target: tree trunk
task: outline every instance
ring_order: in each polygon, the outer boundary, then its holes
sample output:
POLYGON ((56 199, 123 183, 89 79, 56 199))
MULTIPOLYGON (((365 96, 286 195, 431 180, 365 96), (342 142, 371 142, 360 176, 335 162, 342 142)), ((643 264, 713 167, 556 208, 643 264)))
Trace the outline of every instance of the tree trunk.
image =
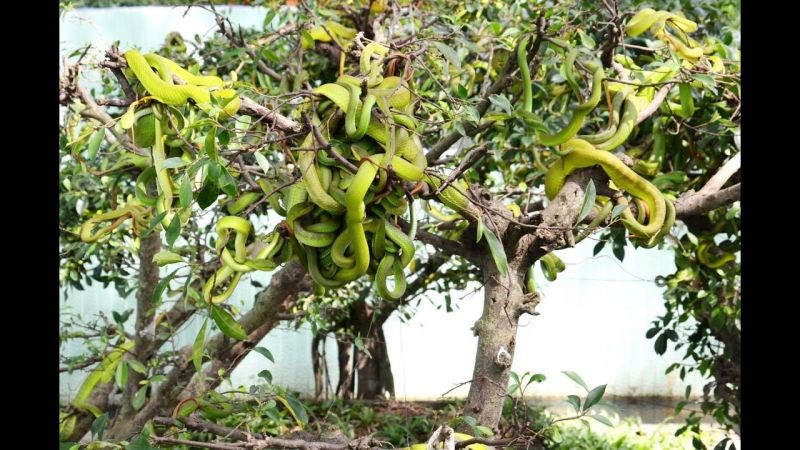
POLYGON ((508 274, 500 275, 487 246, 480 261, 474 261, 482 270, 484 285, 484 307, 482 315, 472 330, 479 337, 473 374, 464 414, 476 418, 480 424, 496 430, 501 417, 514 353, 516 335, 519 317, 523 314, 534 314, 540 299, 536 293, 523 293, 524 272, 540 257, 557 247, 566 246, 571 232, 567 231, 576 220, 591 170, 584 170, 570 175, 559 193, 542 212, 539 226, 534 233, 514 225, 501 203, 495 203, 491 209, 503 213, 492 216, 493 227, 502 240, 508 264, 508 274))
MULTIPOLYGON (((141 240, 139 255, 140 264, 139 269, 135 331, 135 343, 131 353, 131 357, 146 366, 148 360, 142 357, 150 352, 155 334, 146 329, 153 320, 155 310, 153 300, 155 288, 159 281, 160 277, 158 264, 153 263, 153 257, 161 250, 161 241, 159 232, 153 232, 141 240)), ((119 414, 115 417, 111 424, 128 421, 137 413, 131 404, 136 392, 141 388, 140 382, 147 377, 134 370, 128 370, 128 378, 123 393, 122 402, 119 414)))
POLYGON ((357 351, 356 355, 357 391, 357 398, 370 400, 383 399, 385 391, 391 398, 395 396, 393 378, 386 343, 381 322, 365 330, 358 330, 360 335, 365 337, 363 349, 357 351))
POLYGON ((354 366, 351 362, 353 348, 353 344, 349 342, 337 339, 339 378, 335 394, 345 400, 349 400, 353 398, 355 385, 354 370, 354 366))
MULTIPOLYGON (((154 232, 141 240, 138 256, 140 261, 140 270, 138 279, 135 344, 132 355, 137 356, 137 349, 148 348, 152 345, 153 335, 144 332, 146 328, 153 319, 153 294, 159 279, 159 267, 151 261, 153 256, 159 252, 161 247, 160 235, 154 232)), ((124 421, 132 417, 135 412, 130 404, 143 376, 136 371, 128 370, 128 380, 123 393, 122 403, 119 414, 112 421, 112 425, 117 421, 124 421)), ((88 401, 104 412, 108 407, 108 397, 114 386, 113 380, 108 383, 98 385, 88 401)), ((92 414, 86 411, 81 411, 78 416, 74 430, 69 440, 76 441, 88 432, 95 418, 92 414)))
POLYGON ((509 378, 509 373, 513 360, 518 322, 521 313, 520 308, 526 300, 522 288, 522 275, 518 273, 516 268, 510 266, 507 277, 500 275, 495 268, 487 265, 484 269, 484 307, 482 316, 476 323, 473 330, 478 337, 478 344, 474 370, 466 405, 466 414, 477 419, 478 423, 494 429, 498 424, 501 416, 509 378))
POLYGON ((315 400, 319 402, 325 399, 326 395, 325 384, 327 370, 327 366, 325 356, 325 346, 327 334, 323 330, 315 334, 312 340, 311 348, 312 360, 312 366, 314 374, 315 392, 315 400))

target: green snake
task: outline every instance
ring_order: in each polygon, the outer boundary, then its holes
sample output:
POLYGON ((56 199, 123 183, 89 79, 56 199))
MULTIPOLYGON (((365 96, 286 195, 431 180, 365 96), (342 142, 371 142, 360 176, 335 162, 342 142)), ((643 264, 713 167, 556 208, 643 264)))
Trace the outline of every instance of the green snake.
MULTIPOLYGON (((575 170, 599 165, 617 188, 643 200, 649 210, 649 220, 647 224, 640 223, 628 207, 624 209, 621 216, 623 224, 637 237, 644 241, 644 245, 651 246, 657 243, 670 229, 675 216, 674 207, 671 202, 666 200, 659 190, 649 182, 637 174, 611 153, 599 150, 587 142, 579 139, 573 139, 564 143, 564 149, 570 151, 552 166, 545 177, 545 191, 548 198, 552 200, 558 193, 569 175, 575 170)), ((617 200, 618 204, 628 205, 628 201, 621 195, 617 200)))
POLYGON ((86 403, 91 394, 99 383, 105 383, 111 380, 114 375, 117 366, 126 352, 130 351, 134 345, 134 341, 127 340, 104 356, 100 362, 85 379, 78 391, 72 402, 75 407, 89 411, 97 417, 103 413, 93 405, 86 403))
MULTIPOLYGON (((146 216, 153 212, 164 215, 161 222, 164 227, 169 227, 176 215, 173 206, 175 192, 174 183, 168 169, 163 167, 168 155, 166 145, 177 142, 182 145, 180 138, 170 138, 177 133, 168 126, 166 114, 177 112, 170 108, 187 105, 191 99, 202 111, 212 115, 227 117, 235 115, 241 105, 236 90, 223 88, 224 82, 219 77, 194 75, 169 59, 153 53, 143 55, 134 49, 123 54, 132 75, 150 95, 133 103, 121 121, 123 129, 132 129, 135 143, 139 146, 151 148, 151 165, 143 170, 137 179, 135 187, 136 199, 115 211, 96 215, 85 222, 81 229, 80 237, 85 242, 93 242, 107 235, 128 218, 134 218, 134 232, 138 234, 138 228, 146 228, 146 216), (155 179, 156 195, 150 195, 146 186, 155 179), (112 224, 95 231, 96 224, 112 220, 112 224), (216 112, 212 106, 212 98, 224 106, 216 112), (176 78, 186 84, 175 84, 176 78), (138 107, 150 101, 150 106, 138 107)), ((183 225, 189 220, 191 212, 187 207, 177 215, 183 225)), ((178 113, 176 117, 179 127, 185 127, 188 134, 192 133, 182 115, 178 113)))
POLYGON ((696 60, 705 54, 703 48, 695 41, 686 35, 699 29, 696 23, 676 13, 665 11, 657 11, 650 8, 645 8, 636 13, 627 23, 625 29, 627 35, 632 37, 637 36, 649 30, 656 37, 669 45, 678 56, 690 60, 696 60), (672 28, 677 34, 671 33, 667 27, 672 28))
MULTIPOLYGON (((298 147, 295 158, 301 180, 283 189, 271 204, 286 220, 278 226, 284 231, 281 240, 304 265, 315 284, 320 288, 334 289, 365 275, 373 276, 377 295, 387 299, 401 299, 407 285, 404 269, 411 265, 415 254, 414 243, 416 220, 411 196, 405 192, 404 183, 425 183, 438 192, 437 199, 468 220, 477 220, 481 214, 468 198, 465 184, 459 179, 443 187, 443 177, 426 170, 427 164, 418 135, 411 87, 398 76, 383 76, 382 59, 390 49, 377 43, 370 43, 362 49, 357 75, 342 74, 336 82, 320 85, 313 92, 329 105, 316 109, 321 115, 312 115, 311 122, 317 130, 308 133, 298 147), (355 173, 321 146, 326 145, 356 168, 355 173), (397 223, 399 218, 408 213, 410 228, 404 233, 397 223), (332 119, 339 110, 345 118, 340 132, 332 119), (318 142, 318 135, 327 142, 318 142)), ((219 220, 217 227, 220 238, 216 248, 223 266, 206 283, 203 297, 217 304, 229 298, 241 275, 250 268, 244 247, 251 230, 247 219, 230 215, 219 220)), ((241 211, 253 198, 243 196, 229 207, 229 211, 241 211)), ((274 249, 269 253, 257 256, 273 262, 278 255, 274 249)), ((265 183, 260 185, 265 192, 270 188, 265 183)))

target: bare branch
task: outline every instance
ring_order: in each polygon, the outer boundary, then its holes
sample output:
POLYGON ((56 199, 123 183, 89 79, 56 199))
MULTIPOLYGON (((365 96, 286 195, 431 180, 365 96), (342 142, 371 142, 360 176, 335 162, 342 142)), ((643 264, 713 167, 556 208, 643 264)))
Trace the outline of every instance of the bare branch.
POLYGON ((696 194, 710 194, 719 191, 726 182, 740 169, 741 163, 741 153, 737 153, 722 166, 696 194))
POLYGON ((673 86, 673 84, 667 84, 662 87, 655 95, 653 99, 647 107, 640 112, 637 118, 636 124, 638 125, 649 117, 656 112, 665 99, 669 91, 673 86))
POLYGON ((679 198, 675 203, 676 217, 681 218, 703 214, 725 205, 735 202, 741 198, 741 182, 728 188, 709 194, 703 194, 697 193, 684 197, 679 198))
POLYGON ((285 131, 299 132, 304 128, 301 124, 272 110, 269 109, 244 96, 240 96, 240 105, 239 114, 249 115, 257 118, 260 120, 264 120, 285 131))

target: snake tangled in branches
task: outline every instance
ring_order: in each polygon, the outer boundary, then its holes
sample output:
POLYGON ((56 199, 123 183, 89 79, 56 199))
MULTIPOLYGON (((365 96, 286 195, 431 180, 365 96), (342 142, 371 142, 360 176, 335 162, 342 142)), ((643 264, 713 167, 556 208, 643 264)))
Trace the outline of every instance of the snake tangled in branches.
MULTIPOLYGON (((293 255, 299 257, 318 289, 334 289, 367 274, 374 278, 377 293, 385 299, 399 299, 406 290, 405 269, 412 263, 415 253, 416 218, 414 213, 413 198, 404 183, 416 184, 425 183, 437 192, 444 182, 433 173, 426 173, 427 162, 418 135, 411 87, 398 76, 384 77, 383 62, 390 49, 373 41, 362 48, 357 75, 342 74, 335 83, 322 84, 313 91, 321 101, 319 111, 309 110, 314 130, 309 131, 293 155, 300 176, 298 181, 280 191, 270 205, 286 219, 266 238, 259 238, 263 244, 258 254, 249 254, 245 244, 252 230, 248 220, 234 216, 223 217, 216 225, 220 238, 216 246, 224 265, 206 282, 203 294, 207 302, 220 303, 230 297, 242 274, 255 269, 268 270, 293 255), (406 232, 401 230, 397 220, 407 213, 409 226, 406 232), (236 234, 231 250, 229 236, 236 234)), ((456 181, 440 191, 437 198, 464 217, 478 221, 480 213, 467 197, 462 185, 456 181)), ((242 210, 234 203, 228 211, 242 210)), ((251 197, 240 201, 244 204, 253 201, 251 197)), ((334 33, 337 39, 343 38, 342 33, 334 33)))
MULTIPOLYGON (((551 40, 565 55, 562 72, 571 91, 580 99, 577 69, 581 66, 591 74, 592 82, 588 98, 574 107, 568 123, 558 132, 550 132, 541 123, 537 126, 536 135, 539 145, 557 147, 560 158, 548 169, 545 179, 545 192, 549 200, 553 200, 571 173, 579 169, 599 166, 608 176, 616 196, 612 199, 596 196, 595 216, 576 242, 586 237, 591 229, 599 225, 611 215, 613 204, 622 205, 621 221, 641 247, 654 247, 669 233, 675 219, 675 206, 651 183, 636 172, 655 176, 663 163, 665 150, 663 121, 656 119, 653 127, 654 135, 653 151, 648 161, 637 161, 633 170, 610 152, 624 145, 637 123, 639 114, 652 100, 655 94, 654 85, 672 80, 678 72, 678 67, 666 64, 653 70, 644 70, 636 65, 626 56, 618 55, 616 59, 628 71, 621 75, 629 76, 632 68, 640 74, 642 87, 616 82, 607 82, 606 87, 608 98, 613 98, 609 107, 609 124, 604 130, 591 134, 578 134, 586 118, 597 106, 601 97, 601 83, 606 75, 599 62, 563 41, 551 40), (631 195, 639 213, 634 217, 625 194, 631 195)), ((627 36, 636 36, 649 30, 657 38, 663 41, 685 65, 694 66, 704 54, 704 49, 687 34, 697 30, 697 24, 678 14, 644 8, 631 18, 626 27, 627 36)), ((522 80, 521 100, 523 111, 532 113, 531 79, 527 57, 528 36, 522 36, 517 49, 517 59, 522 80)), ((679 86, 679 104, 667 101, 667 106, 685 119, 692 114, 694 106, 689 85, 682 82, 679 86)), ((540 259, 546 278, 552 282, 564 264, 551 252, 540 259)), ((535 293, 532 265, 525 277, 528 292, 535 293)), ((716 61, 712 55, 709 63, 713 70, 720 70, 716 61)))
MULTIPOLYGON (((384 63, 391 56, 389 48, 374 41, 363 45, 354 30, 329 21, 323 26, 306 31, 313 41, 338 43, 343 50, 337 81, 313 89, 318 101, 303 104, 312 128, 291 155, 296 164, 297 181, 268 198, 269 205, 286 219, 268 235, 256 236, 248 219, 237 217, 262 195, 251 191, 241 195, 227 207, 230 214, 217 222, 218 239, 216 248, 223 265, 207 280, 202 293, 207 302, 220 303, 229 298, 243 274, 256 270, 271 270, 290 258, 297 257, 307 269, 318 288, 336 288, 365 275, 374 276, 377 293, 384 298, 397 299, 404 294, 406 283, 405 269, 413 263, 416 223, 411 186, 428 185, 439 201, 470 222, 481 221, 481 211, 472 203, 462 180, 449 180, 443 189, 444 179, 429 171, 418 133, 413 88, 403 77, 385 76, 384 63), (352 74, 344 73, 344 55, 360 45, 360 61, 352 74), (403 232, 398 220, 407 214, 407 226, 403 232)), ((642 246, 658 245, 674 221, 674 207, 658 189, 609 153, 625 143, 636 125, 638 116, 656 90, 604 81, 605 72, 600 62, 588 52, 559 42, 565 54, 562 72, 577 103, 564 127, 554 132, 541 124, 535 128, 536 140, 542 146, 558 147, 561 159, 550 167, 545 178, 546 193, 552 200, 572 171, 598 165, 606 172, 618 194, 613 198, 598 197, 592 227, 609 217, 612 204, 627 205, 631 202, 624 194, 631 195, 638 208, 636 217, 627 206, 622 213, 622 222, 642 246), (611 101, 608 127, 593 134, 578 134, 603 97, 604 86, 611 101), (582 70, 591 75, 586 98, 581 91, 582 70)), ((123 116, 122 128, 132 129, 138 146, 151 148, 152 166, 143 171, 136 183, 136 199, 114 212, 98 215, 87 222, 81 236, 87 241, 96 240, 128 218, 134 218, 136 228, 142 227, 149 207, 167 229, 177 217, 185 224, 190 210, 173 208, 176 187, 166 164, 170 143, 183 138, 184 123, 177 135, 164 118, 175 108, 190 104, 211 117, 223 119, 237 114, 240 97, 218 77, 194 75, 165 57, 130 50, 124 54, 132 76, 149 96, 141 99, 123 116), (94 227, 107 220, 114 223, 93 234, 94 227)), ((634 34, 651 30, 681 57, 698 59, 696 42, 669 34, 668 27, 688 34, 697 27, 681 16, 644 10, 628 23, 634 34)), ((522 110, 532 114, 531 76, 526 58, 529 36, 519 43, 517 57, 523 82, 522 110)), ((548 280, 564 269, 563 263, 554 255, 543 258, 541 264, 548 280)), ((676 69, 644 71, 646 83, 662 82, 675 75, 676 69)), ((691 110, 691 95, 681 90, 681 106, 691 110)), ((272 186, 262 180, 258 181, 265 194, 272 186)))

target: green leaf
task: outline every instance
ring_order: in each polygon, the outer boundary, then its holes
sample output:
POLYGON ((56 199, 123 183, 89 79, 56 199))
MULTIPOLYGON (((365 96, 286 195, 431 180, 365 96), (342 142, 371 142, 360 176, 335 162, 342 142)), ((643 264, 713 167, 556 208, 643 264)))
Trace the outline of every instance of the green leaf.
POLYGON ((152 261, 160 267, 166 265, 183 261, 183 258, 179 254, 166 250, 165 250, 158 253, 153 257, 152 261))
POLYGON ((466 131, 462 122, 461 121, 454 123, 454 128, 462 137, 466 137, 467 135, 466 131))
POLYGON ((185 209, 191 205, 192 197, 192 185, 190 181, 188 175, 182 178, 179 194, 179 202, 180 208, 185 209))
POLYGON ((226 194, 230 197, 237 197, 237 186, 236 181, 228 171, 228 170, 223 167, 222 166, 220 176, 217 181, 218 187, 226 194))
POLYGON ((612 252, 617 259, 622 262, 624 260, 625 252, 625 247, 626 246, 615 243, 612 247, 612 252))
POLYGON ((142 237, 145 237, 150 234, 166 215, 168 211, 164 211, 157 214, 151 219, 149 224, 147 228, 142 233, 142 237))
POLYGON ((124 389, 127 381, 128 375, 128 366, 127 362, 123 360, 124 361, 120 361, 115 370, 115 381, 117 385, 120 389, 124 389))
POLYGON ((501 243, 492 230, 487 228, 484 234, 496 266, 501 275, 506 275, 508 271, 508 265, 504 249, 501 243))
POLYGON ((271 166, 267 159, 264 155, 259 152, 254 152, 254 154, 256 161, 259 166, 264 172, 266 174, 267 174, 271 166))
POLYGON ((477 421, 478 420, 473 417, 469 416, 462 416, 461 419, 462 421, 471 427, 474 428, 478 425, 477 421))
POLYGON ((493 436, 494 434, 490 428, 482 425, 478 425, 473 428, 475 432, 476 436, 476 437, 493 436))
POLYGON ((654 347, 656 353, 662 356, 665 352, 667 347, 667 335, 662 333, 657 339, 655 342, 654 347))
POLYGON ((601 423, 610 427, 614 427, 613 423, 606 417, 602 415, 588 415, 588 417, 590 417, 596 420, 601 423))
POLYGON ((730 439, 726 437, 716 444, 713 450, 725 450, 730 440, 730 439))
POLYGON ((194 342, 193 347, 192 359, 197 372, 200 373, 202 369, 202 361, 205 339, 206 331, 208 323, 207 317, 203 323, 202 327, 198 333, 194 342))
POLYGON ((224 309, 216 305, 212 305, 211 316, 212 318, 220 329, 225 335, 238 340, 243 340, 247 339, 247 334, 240 324, 224 309))
POLYGON ((443 43, 438 41, 434 41, 433 44, 442 54, 449 62, 455 66, 460 70, 461 68, 461 60, 458 55, 457 51, 451 47, 443 43))
POLYGON ((649 329, 646 334, 646 338, 649 339, 653 338, 659 332, 660 328, 654 328, 656 327, 649 329))
POLYGON ((163 161, 161 165, 161 169, 173 169, 185 166, 190 163, 179 157, 173 157, 167 159, 163 161))
POLYGON ((590 36, 581 30, 577 30, 581 41, 581 44, 585 47, 589 49, 593 49, 596 45, 596 43, 594 39, 590 36))
POLYGON ((107 425, 109 417, 107 412, 97 417, 93 422, 90 429, 94 439, 101 439, 107 425))
POLYGON ((533 375, 529 381, 529 383, 534 382, 540 383, 546 380, 546 376, 543 374, 538 373, 533 375))
POLYGON ((589 390, 588 386, 582 378, 576 373, 572 371, 562 371, 562 373, 569 377, 572 380, 578 384, 582 387, 588 392, 589 390))
POLYGON ((667 337, 667 339, 672 340, 670 341, 677 342, 678 340, 678 335, 675 331, 670 329, 671 330, 665 330, 664 333, 667 337))
POLYGON ((125 448, 125 450, 159 450, 156 448, 151 446, 147 437, 145 433, 141 433, 128 444, 125 448))
POLYGON ((467 90, 463 85, 459 84, 458 84, 456 88, 456 92, 455 93, 456 97, 462 100, 466 100, 469 96, 469 92, 467 90))
MULTIPOLYGON (((179 269, 175 269, 175 270, 165 277, 158 282, 154 290, 153 296, 153 300, 154 304, 159 305, 161 302, 161 298, 164 292, 169 285, 170 281, 174 278, 177 273, 179 269)), ((177 217, 174 221, 178 221, 177 217)))
POLYGON ((178 409, 177 413, 177 417, 184 417, 189 415, 197 409, 198 405, 196 401, 192 399, 192 400, 182 403, 178 409))
POLYGON ((479 243, 482 238, 486 229, 486 227, 483 222, 482 220, 479 220, 476 225, 476 244, 478 241, 479 243))
POLYGON ((481 121, 481 117, 476 107, 470 105, 466 105, 462 110, 464 115, 469 122, 476 125, 481 121))
POLYGON ((256 347, 252 350, 262 355, 269 360, 274 363, 275 361, 273 356, 269 350, 263 347, 256 347))
POLYGON ((512 114, 512 106, 509 100, 503 95, 492 94, 489 98, 490 102, 496 106, 504 110, 508 114, 512 114))
POLYGON ((166 380, 167 377, 165 375, 161 374, 154 376, 148 380, 150 384, 161 382, 166 380))
POLYGON ((227 130, 223 130, 217 135, 220 145, 224 147, 228 145, 230 142, 230 134, 227 130))
POLYGON ((578 216, 575 223, 577 224, 581 222, 591 211, 594 205, 596 198, 596 189, 593 180, 590 179, 587 185, 585 194, 581 208, 578 216))
POLYGON ((572 405, 576 413, 580 413, 581 409, 581 401, 579 397, 575 395, 568 395, 566 401, 571 405, 572 405))
POLYGON ((180 220, 178 216, 174 216, 170 223, 167 227, 165 235, 168 247, 172 247, 172 246, 180 234, 181 230, 181 225, 180 220))
POLYGON ((140 362, 136 360, 132 359, 128 360, 127 361, 128 365, 135 371, 143 375, 147 375, 147 370, 145 366, 140 362))
POLYGON ((199 192, 197 198, 197 202, 198 206, 202 209, 206 209, 216 201, 219 196, 219 189, 215 182, 209 180, 199 192))
POLYGON ((699 450, 705 450, 707 449, 704 443, 696 436, 692 438, 692 444, 694 449, 699 450))
POLYGON ((101 127, 93 133, 89 140, 88 147, 88 161, 93 161, 105 136, 105 127, 101 127))
POLYGON ((612 209, 611 214, 611 218, 612 220, 616 218, 627 208, 628 208, 628 205, 620 204, 619 205, 615 205, 612 209))
POLYGON ((290 396, 288 397, 276 396, 276 400, 280 401, 287 409, 301 428, 303 428, 307 425, 308 421, 308 417, 306 412, 302 404, 296 399, 290 396))
POLYGON ((692 96, 692 90, 690 84, 686 83, 680 83, 679 86, 679 95, 683 118, 690 118, 694 113, 696 108, 692 96))
POLYGON ((716 86, 716 82, 712 76, 705 74, 696 74, 692 77, 701 83, 704 87, 715 95, 717 94, 716 86))
POLYGON ((593 249, 593 256, 595 256, 605 247, 606 243, 606 241, 604 240, 600 240, 595 246, 593 249))
POLYGON ((138 389, 133 398, 131 404, 136 411, 142 408, 145 402, 148 385, 145 385, 138 389))
POLYGON ((586 399, 584 403, 584 411, 589 409, 602 399, 606 388, 606 384, 595 387, 591 390, 587 395, 586 399))
POLYGON ((218 155, 216 147, 216 129, 212 128, 206 136, 205 141, 204 148, 205 152, 213 162, 218 162, 218 155))
POLYGON ((272 383, 273 378, 271 372, 268 370, 263 370, 258 373, 258 376, 264 378, 268 383, 272 383))

